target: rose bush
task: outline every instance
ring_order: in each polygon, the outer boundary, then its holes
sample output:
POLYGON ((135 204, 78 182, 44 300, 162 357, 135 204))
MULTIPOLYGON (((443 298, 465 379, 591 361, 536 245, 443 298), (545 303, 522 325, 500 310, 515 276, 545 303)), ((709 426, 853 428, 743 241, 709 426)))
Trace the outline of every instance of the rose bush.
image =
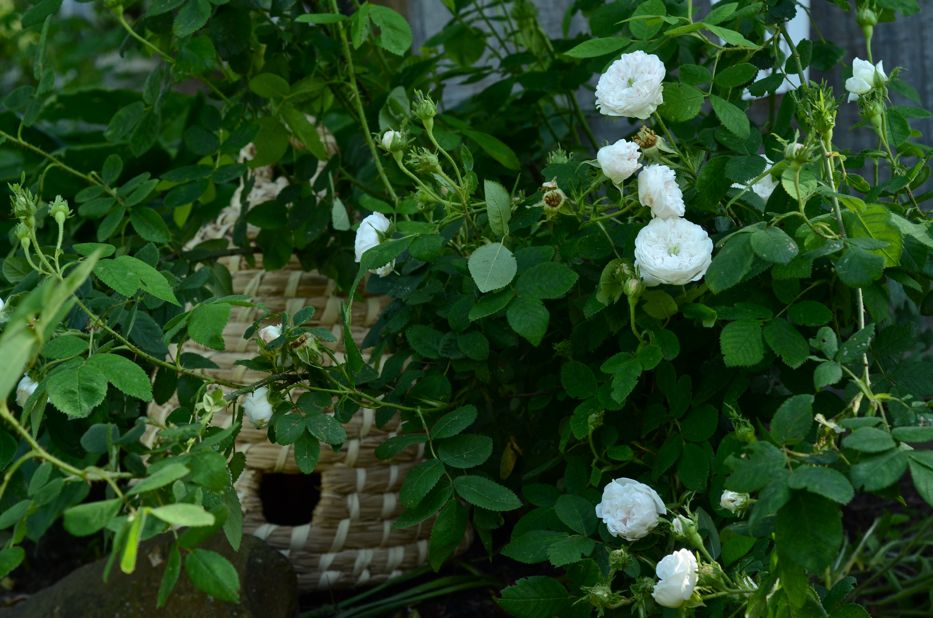
MULTIPOLYGON (((368 2, 346 16, 331 6, 220 4, 192 22, 197 3, 153 3, 137 22, 118 8, 115 24, 159 64, 94 129, 105 146, 94 161, 82 159, 84 135, 65 135, 57 152, 41 131, 68 130, 69 106, 51 105, 49 66, 36 54, 34 80, 4 98, 3 148, 36 157, 12 195, 11 253, 4 261, 6 316, 0 349, 14 369, 0 378, 0 393, 11 394, 24 369, 31 377, 21 410, 4 403, 4 507, 26 518, 9 536, 2 563, 9 571, 23 558, 20 542, 60 516, 75 535, 109 529, 121 569, 132 570, 140 537, 184 526, 164 579, 167 595, 203 533, 222 530, 235 544, 239 509, 232 483, 244 464, 231 450, 243 414, 281 444, 310 417, 287 396, 294 387, 326 393, 333 418, 345 423, 362 406, 376 406, 379 424, 398 416, 402 429, 376 452, 386 459, 417 443, 428 453, 400 491, 406 512, 393 526, 414 526, 433 518, 429 562, 439 569, 471 527, 485 551, 541 570, 502 589, 498 605, 515 616, 647 615, 666 607, 706 614, 863 616, 863 604, 909 605, 926 577, 907 557, 928 543, 929 526, 889 515, 868 528, 843 527, 843 514, 856 497, 933 501, 929 373, 930 225, 925 210, 930 151, 910 127, 923 109, 891 101, 894 92, 910 98, 911 86, 871 55, 871 28, 916 9, 915 3, 858 2, 857 20, 867 35, 865 61, 854 62, 845 93, 805 79, 806 69, 849 72, 845 51, 830 41, 792 41, 785 26, 796 10, 793 2, 719 3, 703 14, 690 2, 574 3, 592 32, 554 40, 544 35, 529 1, 501 2, 503 30, 491 32, 484 3, 449 2, 452 22, 415 55, 404 18, 368 2), (264 342, 249 367, 269 371, 260 384, 216 383, 201 374, 206 358, 163 359, 168 343, 216 343, 232 305, 250 300, 229 295, 229 274, 211 264, 217 248, 184 244, 235 195, 246 207, 233 232, 243 254, 262 253, 264 268, 280 268, 293 256, 337 280, 352 300, 364 290, 391 300, 360 350, 352 340, 351 306, 343 308, 345 357, 329 352, 304 315, 262 315, 248 335, 264 342), (140 401, 174 396, 181 402, 155 452, 140 446, 140 401), (444 102, 444 79, 462 77, 491 84, 457 106, 444 102), (839 149, 833 136, 849 130, 873 132, 879 147, 861 153, 839 149), (585 121, 587 111, 616 118, 601 145, 585 121), (237 423, 226 431, 209 425, 213 413, 238 401, 237 423), (863 125, 837 127, 838 107, 857 104, 863 125), (893 568, 903 580, 888 598, 877 580, 893 568), (905 541, 866 560, 879 535, 905 541), (158 510, 166 503, 190 504, 193 518, 158 510), (107 485, 105 498, 84 503, 91 483, 107 485), (176 86, 183 76, 204 84, 195 96, 176 86), (576 96, 595 82, 591 110, 576 96), (321 141, 324 128, 335 138, 334 155, 321 141), (260 228, 253 245, 244 234, 247 224, 260 228), (66 460, 55 455, 60 442, 72 445, 66 460), (239 154, 252 140, 256 154, 248 161, 239 154)), ((44 13, 24 21, 52 28, 44 13)))

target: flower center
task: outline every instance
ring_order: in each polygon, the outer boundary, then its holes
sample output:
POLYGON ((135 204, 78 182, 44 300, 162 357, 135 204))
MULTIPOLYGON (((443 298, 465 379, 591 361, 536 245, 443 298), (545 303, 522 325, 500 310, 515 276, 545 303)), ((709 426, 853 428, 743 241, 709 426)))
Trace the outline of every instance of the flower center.
POLYGON ((675 256, 679 255, 680 249, 679 245, 673 244, 672 244, 668 246, 668 255, 671 256, 675 256))

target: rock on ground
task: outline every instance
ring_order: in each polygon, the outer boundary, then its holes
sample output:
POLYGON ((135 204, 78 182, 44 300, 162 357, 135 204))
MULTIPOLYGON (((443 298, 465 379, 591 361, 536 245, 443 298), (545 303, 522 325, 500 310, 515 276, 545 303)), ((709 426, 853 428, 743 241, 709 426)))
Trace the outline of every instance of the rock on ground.
POLYGON ((222 554, 230 560, 239 574, 241 585, 240 604, 233 604, 214 600, 194 587, 189 578, 183 572, 165 608, 156 609, 156 600, 164 568, 158 559, 167 555, 168 539, 161 537, 145 543, 141 547, 135 572, 128 576, 114 566, 106 583, 101 580, 106 560, 100 560, 77 569, 55 584, 39 592, 24 603, 0 612, 0 618, 186 618, 293 618, 297 613, 297 582, 296 575, 288 559, 256 537, 244 536, 238 553, 233 551, 221 535, 202 546, 222 554))

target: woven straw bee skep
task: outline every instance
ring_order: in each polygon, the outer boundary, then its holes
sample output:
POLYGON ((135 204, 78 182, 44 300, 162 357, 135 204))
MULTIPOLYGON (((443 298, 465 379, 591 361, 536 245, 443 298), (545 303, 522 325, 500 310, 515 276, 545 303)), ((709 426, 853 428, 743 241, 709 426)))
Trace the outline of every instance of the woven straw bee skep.
MULTIPOLYGON (((246 455, 246 469, 236 483, 244 513, 244 531, 259 536, 289 557, 298 574, 300 588, 305 591, 349 587, 379 582, 425 564, 432 519, 410 528, 395 530, 391 525, 401 512, 398 492, 407 473, 423 456, 423 444, 402 452, 391 461, 378 460, 374 450, 397 430, 398 421, 377 428, 374 409, 360 409, 346 425, 347 441, 339 452, 323 446, 315 473, 320 475, 320 495, 310 523, 296 526, 276 525, 265 520, 260 492, 263 473, 300 474, 291 447, 270 443, 267 433, 246 421, 237 438, 236 450, 246 455)), ((233 293, 247 295, 273 313, 294 313, 310 305, 316 309, 308 326, 327 327, 341 340, 341 309, 344 299, 338 295, 335 283, 317 272, 303 272, 296 258, 280 271, 264 272, 260 256, 252 264, 242 256, 229 256, 217 260, 231 272, 233 293)), ((258 342, 242 336, 258 317, 256 307, 233 307, 223 335, 224 351, 211 350, 190 342, 171 353, 195 352, 219 366, 205 373, 237 383, 252 384, 267 376, 234 363, 257 355, 258 342)), ((205 241, 225 238, 232 242, 232 230, 241 212, 242 183, 227 208, 189 244, 189 248, 205 241)), ((289 184, 286 178, 276 176, 271 166, 253 170, 254 184, 245 201, 251 206, 273 199, 289 184)), ((365 296, 353 304, 353 339, 359 344, 382 311, 384 299, 365 296)), ((161 406, 153 404, 148 413, 153 429, 145 438, 150 444, 158 438, 157 427, 164 427, 170 413, 178 406, 174 399, 161 406)), ((227 412, 214 416, 215 424, 229 427, 233 417, 227 412)), ((241 154, 241 159, 251 159, 254 152, 249 145, 241 154)), ((247 234, 252 239, 259 231, 250 225, 247 234)), ((322 136, 331 149, 333 138, 322 136)))

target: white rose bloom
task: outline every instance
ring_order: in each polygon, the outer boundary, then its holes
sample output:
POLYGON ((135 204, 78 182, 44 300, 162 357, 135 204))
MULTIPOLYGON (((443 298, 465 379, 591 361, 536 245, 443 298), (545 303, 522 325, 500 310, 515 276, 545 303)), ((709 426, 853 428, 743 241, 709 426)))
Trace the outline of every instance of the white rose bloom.
POLYGON ((644 168, 638 175, 638 190, 640 202, 651 209, 652 216, 658 218, 673 218, 684 217, 685 209, 682 192, 676 181, 676 174, 672 169, 664 165, 654 164, 644 168))
POLYGON ((680 549, 662 559, 656 566, 656 574, 659 580, 655 585, 652 594, 653 598, 659 605, 670 608, 679 608, 691 597, 698 581, 698 563, 692 552, 686 549, 680 549))
POLYGON ((273 409, 271 404, 268 399, 268 387, 260 387, 253 392, 245 396, 242 402, 243 409, 245 414, 256 427, 264 427, 272 417, 273 413, 273 409))
POLYGON ((25 407, 28 399, 34 393, 38 386, 38 383, 32 380, 29 376, 24 374, 23 378, 19 382, 16 389, 16 403, 21 407, 25 407))
POLYGON ((647 54, 641 50, 625 54, 610 65, 606 72, 599 77, 595 93, 597 109, 604 115, 646 119, 652 114, 663 101, 662 85, 666 72, 665 66, 656 55, 647 54))
POLYGON ((280 325, 268 325, 261 329, 258 334, 260 338, 264 343, 268 344, 277 339, 282 335, 282 329, 280 325))
POLYGON ((596 515, 605 523, 613 536, 621 537, 629 541, 633 541, 643 538, 655 528, 659 520, 659 516, 666 513, 666 507, 658 494, 649 486, 628 478, 618 478, 605 485, 601 501, 595 508, 596 515))
POLYGON ((603 172, 615 185, 619 185, 625 180, 634 174, 641 166, 638 160, 641 154, 638 144, 621 139, 612 144, 600 148, 597 153, 597 160, 603 172))
POLYGON ((748 505, 750 497, 749 494, 745 493, 736 492, 729 490, 724 490, 721 496, 720 502, 720 506, 724 509, 732 513, 735 513, 744 510, 748 505))
POLYGON ((713 243, 703 228, 685 219, 679 218, 662 219, 656 217, 640 230, 635 240, 634 263, 646 285, 651 286, 662 284, 682 285, 702 278, 711 262, 713 243))
MULTIPOLYGON (((379 235, 386 233, 392 222, 380 213, 374 213, 364 218, 358 229, 355 240, 355 259, 358 264, 361 261, 362 255, 368 250, 380 244, 381 240, 379 235)), ((394 268, 394 261, 371 271, 382 277, 386 276, 392 272, 394 268)))
POLYGON ((770 173, 771 166, 773 166, 773 162, 765 156, 761 156, 766 162, 766 169, 768 173, 764 175, 761 179, 751 185, 744 185, 737 183, 731 184, 732 188, 743 189, 747 189, 758 195, 763 201, 767 202, 773 192, 779 184, 770 173))
POLYGON ((857 58, 853 59, 852 76, 845 83, 845 88, 849 93, 848 102, 856 101, 860 96, 868 93, 875 87, 884 85, 887 80, 887 76, 883 68, 883 61, 880 61, 875 65, 868 61, 857 58))
POLYGON ((382 146, 388 151, 392 151, 396 142, 400 145, 403 139, 401 132, 393 130, 388 130, 382 135, 381 142, 382 146))

